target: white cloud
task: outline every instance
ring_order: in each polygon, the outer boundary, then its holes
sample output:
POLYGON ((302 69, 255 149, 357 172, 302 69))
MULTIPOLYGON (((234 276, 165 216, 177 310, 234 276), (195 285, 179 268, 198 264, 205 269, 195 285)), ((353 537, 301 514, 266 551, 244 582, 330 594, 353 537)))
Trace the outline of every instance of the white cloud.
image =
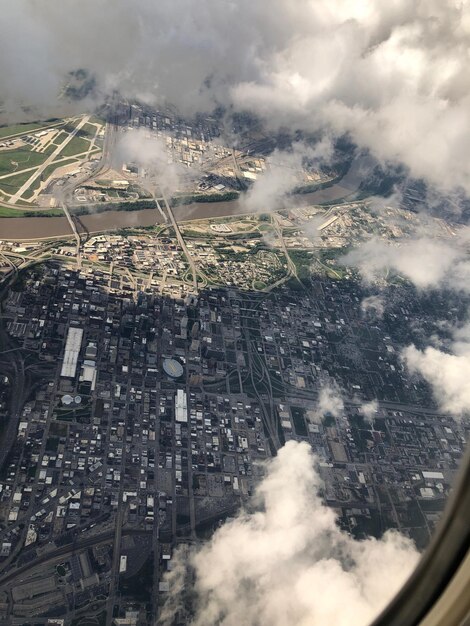
POLYGON ((391 270, 408 279, 418 288, 422 289, 446 286, 459 290, 468 291, 470 287, 470 261, 461 241, 457 238, 452 243, 423 237, 418 239, 404 241, 397 245, 375 238, 366 242, 343 257, 342 262, 347 265, 351 265, 357 267, 364 279, 368 282, 372 282, 380 278, 385 278, 391 270))
POLYGON ((329 414, 334 417, 339 417, 344 409, 344 402, 340 391, 336 386, 330 385, 325 385, 320 389, 317 404, 314 410, 314 417, 310 420, 320 424, 325 416, 325 415, 329 414))
POLYGON ((387 532, 380 541, 372 538, 358 542, 336 527, 335 513, 323 504, 318 494, 321 482, 310 447, 304 443, 289 442, 267 466, 267 473, 258 488, 255 498, 256 509, 251 512, 244 511, 216 531, 211 540, 198 548, 187 549, 175 555, 176 573, 171 573, 172 592, 164 610, 164 625, 170 624, 173 612, 181 600, 177 593, 184 588, 182 581, 189 566, 194 572, 194 586, 185 592, 195 596, 195 614, 192 626, 204 626, 208 624, 256 626, 261 624, 276 626, 367 626, 405 581, 417 561, 418 555, 411 541, 395 532, 387 532))
POLYGON ((141 179, 141 183, 153 190, 157 187, 169 195, 178 190, 184 179, 190 176, 197 177, 197 171, 188 172, 188 168, 173 162, 167 153, 164 140, 156 135, 149 133, 144 130, 134 130, 123 133, 119 137, 115 153, 115 166, 119 169, 125 163, 133 162, 145 171, 145 179, 141 179))
POLYGON ((373 400, 362 404, 360 408, 361 413, 368 422, 372 422, 373 418, 375 417, 378 410, 378 400, 373 400))
POLYGON ((362 312, 372 314, 378 318, 382 318, 385 310, 385 297, 378 295, 371 295, 363 299, 360 304, 362 312))
POLYGON ((435 398, 441 409, 452 414, 456 417, 460 417, 464 414, 470 412, 470 324, 454 331, 454 339, 450 347, 451 352, 445 352, 430 345, 423 350, 419 350, 413 345, 409 346, 402 351, 402 357, 410 372, 421 374, 432 387, 435 398))
POLYGON ((195 3, 188 0, 133 0, 131 11, 128 0, 61 0, 60 5, 32 0, 15 0, 2 7, 3 35, 0 41, 0 91, 5 115, 16 115, 21 105, 49 115, 67 104, 59 97, 67 72, 83 67, 96 77, 96 88, 89 100, 100 101, 115 88, 129 98, 139 97, 148 102, 172 102, 185 113, 210 110, 217 104, 261 114, 269 126, 314 131, 327 128, 334 136, 347 132, 360 146, 367 146, 377 158, 407 163, 414 177, 422 176, 439 186, 450 188, 459 185, 470 191, 470 166, 467 155, 470 138, 470 4, 459 0, 393 0, 379 3, 374 0, 275 0, 240 0, 235 3, 205 0, 195 3))
POLYGON ((289 151, 276 149, 266 161, 266 170, 258 178, 242 199, 248 210, 255 211, 268 211, 274 208, 281 208, 284 200, 293 189, 301 184, 300 174, 307 159, 311 167, 330 163, 334 153, 333 143, 330 137, 325 136, 314 146, 309 146, 302 142, 295 142, 289 151))

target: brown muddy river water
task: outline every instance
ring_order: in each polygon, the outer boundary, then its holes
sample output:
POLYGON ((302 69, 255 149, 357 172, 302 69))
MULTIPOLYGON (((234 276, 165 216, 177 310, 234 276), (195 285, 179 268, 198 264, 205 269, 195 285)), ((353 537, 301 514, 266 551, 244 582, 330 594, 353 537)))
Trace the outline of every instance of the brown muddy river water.
MULTIPOLYGON (((58 237, 71 234, 71 229, 65 217, 44 218, 40 217, 0 218, 0 239, 38 239, 52 237, 58 237)), ((163 221, 161 215, 155 208, 131 212, 119 211, 110 211, 82 216, 79 219, 85 232, 97 232, 129 227, 150 226, 163 221)), ((361 170, 364 161, 358 160, 352 166, 344 178, 337 184, 325 189, 306 194, 291 196, 289 204, 293 207, 297 206, 318 204, 338 200, 350 194, 356 190, 361 179, 361 170)), ((241 214, 248 212, 241 200, 221 202, 197 203, 173 208, 175 218, 179 221, 203 219, 241 214)))

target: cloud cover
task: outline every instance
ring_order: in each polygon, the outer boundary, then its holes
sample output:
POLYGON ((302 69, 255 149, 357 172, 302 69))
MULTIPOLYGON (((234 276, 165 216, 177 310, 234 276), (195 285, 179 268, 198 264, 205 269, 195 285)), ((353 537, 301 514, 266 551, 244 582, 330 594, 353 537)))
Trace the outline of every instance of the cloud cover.
POLYGON ((265 211, 283 207, 283 202, 287 197, 300 183, 298 176, 307 160, 311 167, 329 165, 334 154, 334 146, 330 137, 325 136, 313 147, 300 141, 294 142, 290 150, 283 150, 275 149, 266 161, 266 171, 261 174, 241 200, 248 211, 265 211))
MULTIPOLYGON (((390 271, 395 272, 409 280, 420 290, 445 288, 464 294, 470 293, 470 260, 468 252, 469 237, 467 229, 463 229, 453 241, 445 241, 428 238, 410 239, 395 245, 376 238, 366 242, 343 257, 342 262, 356 267, 366 282, 372 282, 387 275, 390 271)), ((420 374, 432 387, 434 396, 441 410, 449 413, 459 419, 470 410, 470 324, 452 330, 453 339, 440 345, 430 345, 421 351, 414 345, 409 345, 401 351, 402 360, 411 374, 420 374)), ((362 300, 361 307, 364 312, 376 307, 378 297, 374 295, 362 300)), ((379 301, 383 313, 383 297, 379 301)))
POLYGON ((402 241, 398 245, 376 238, 371 239, 345 255, 341 260, 345 265, 355 266, 367 283, 387 276, 391 269, 409 280, 419 289, 446 287, 467 292, 470 290, 470 261, 467 250, 468 244, 464 238, 456 238, 451 242, 424 237, 402 241))
POLYGON ((417 349, 414 345, 409 346, 402 351, 402 357, 410 372, 421 374, 433 388, 435 398, 442 410, 450 413, 458 418, 470 412, 470 323, 462 327, 454 330, 449 352, 429 346, 422 350, 417 349))
POLYGON ((368 402, 363 403, 360 409, 361 412, 367 422, 372 423, 375 416, 379 408, 378 401, 375 399, 368 402))
POLYGON ((316 406, 314 410, 313 418, 309 418, 316 423, 321 423, 323 419, 327 414, 336 418, 340 416, 344 409, 344 403, 341 391, 335 384, 330 385, 328 384, 322 387, 319 392, 316 406))
POLYGON ((169 624, 180 599, 177 592, 183 589, 182 579, 188 574, 186 563, 194 570, 195 615, 192 626, 204 626, 208 624, 256 626, 268 624, 274 626, 366 626, 388 602, 410 574, 419 557, 411 541, 395 532, 387 532, 381 540, 371 539, 356 541, 337 527, 335 513, 323 504, 318 494, 321 482, 310 447, 306 443, 288 442, 267 466, 267 473, 257 490, 255 498, 256 509, 251 512, 243 512, 217 530, 212 539, 198 549, 185 550, 175 557, 175 569, 168 578, 177 594, 171 594, 163 613, 162 624, 169 624))
POLYGON ((190 179, 195 180, 198 175, 198 168, 190 170, 179 163, 174 163, 167 153, 164 139, 143 129, 138 129, 120 134, 113 157, 115 167, 119 171, 124 163, 134 163, 144 170, 139 182, 153 192, 158 190, 169 195, 180 188, 181 184, 190 179))
POLYGON ((47 3, 36 0, 16 0, 2 7, 3 35, 0 41, 0 88, 5 116, 16 114, 20 105, 50 114, 56 104, 65 109, 65 100, 58 100, 67 72, 83 67, 96 77, 96 101, 116 89, 126 96, 150 102, 168 101, 187 113, 210 110, 217 104, 258 113, 269 125, 314 130, 327 127, 335 135, 347 132, 360 146, 367 146, 379 159, 403 161, 413 174, 448 188, 459 185, 470 191, 470 166, 466 155, 470 139, 470 3, 466 0, 391 0, 387 2, 336 0, 205 0, 195 3, 190 0, 63 0, 59 3, 47 3))

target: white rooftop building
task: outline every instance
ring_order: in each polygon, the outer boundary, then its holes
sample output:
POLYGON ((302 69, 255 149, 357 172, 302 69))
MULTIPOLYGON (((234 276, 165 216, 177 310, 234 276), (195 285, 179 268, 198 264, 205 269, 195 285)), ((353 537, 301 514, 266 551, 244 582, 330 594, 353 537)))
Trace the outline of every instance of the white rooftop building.
POLYGON ((434 481, 437 480, 443 480, 445 475, 441 472, 437 471, 422 471, 422 475, 425 481, 426 480, 434 481))
POLYGON ((184 391, 179 389, 176 396, 175 401, 175 416, 176 422, 188 422, 187 397, 184 391))
POLYGON ((83 328, 70 327, 68 332, 65 349, 64 357, 61 372, 61 377, 65 377, 74 378, 76 372, 78 357, 80 351, 83 335, 83 328))

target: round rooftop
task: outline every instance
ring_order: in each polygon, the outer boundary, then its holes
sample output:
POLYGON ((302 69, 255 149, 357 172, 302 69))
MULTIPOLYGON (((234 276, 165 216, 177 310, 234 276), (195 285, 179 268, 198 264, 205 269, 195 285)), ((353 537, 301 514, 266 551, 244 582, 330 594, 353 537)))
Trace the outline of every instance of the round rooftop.
POLYGON ((72 396, 67 394, 62 397, 62 403, 65 405, 69 405, 73 402, 73 398, 72 396))
POLYGON ((183 367, 180 362, 174 359, 168 358, 163 361, 163 369, 167 375, 173 378, 180 378, 183 374, 183 367))

